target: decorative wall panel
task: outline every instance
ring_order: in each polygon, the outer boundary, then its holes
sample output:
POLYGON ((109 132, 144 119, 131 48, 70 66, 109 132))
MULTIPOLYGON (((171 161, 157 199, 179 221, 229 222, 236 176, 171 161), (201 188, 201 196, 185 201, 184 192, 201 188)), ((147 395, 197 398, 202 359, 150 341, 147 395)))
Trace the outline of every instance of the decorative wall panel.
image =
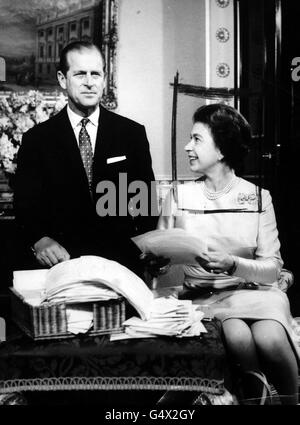
MULTIPOLYGON (((207 73, 206 84, 208 87, 219 88, 234 88, 234 15, 233 0, 207 0, 206 4, 207 6, 207 34, 206 52, 207 64, 207 73)), ((233 104, 233 99, 231 100, 226 99, 226 103, 233 104)))

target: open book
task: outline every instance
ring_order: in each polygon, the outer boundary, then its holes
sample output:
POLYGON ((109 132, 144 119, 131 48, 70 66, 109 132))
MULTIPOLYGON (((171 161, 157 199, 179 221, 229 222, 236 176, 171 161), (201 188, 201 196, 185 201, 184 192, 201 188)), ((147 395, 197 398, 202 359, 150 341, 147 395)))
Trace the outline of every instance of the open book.
POLYGON ((199 265, 195 258, 198 257, 203 257, 207 251, 207 246, 201 239, 183 229, 173 228, 174 229, 158 230, 151 231, 137 236, 132 239, 141 250, 143 253, 151 253, 157 256, 161 256, 170 259, 170 264, 180 264, 199 265))

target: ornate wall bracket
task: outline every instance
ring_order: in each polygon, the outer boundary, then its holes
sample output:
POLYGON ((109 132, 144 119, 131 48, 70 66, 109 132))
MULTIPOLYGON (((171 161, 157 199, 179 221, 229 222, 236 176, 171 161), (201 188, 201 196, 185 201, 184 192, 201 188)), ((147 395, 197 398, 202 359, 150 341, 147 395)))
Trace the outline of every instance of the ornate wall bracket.
POLYGON ((102 51, 104 55, 106 63, 106 87, 105 87, 101 103, 108 109, 114 109, 118 107, 117 98, 116 75, 116 60, 118 36, 118 30, 117 25, 118 19, 118 0, 104 0, 103 2, 102 41, 102 51))

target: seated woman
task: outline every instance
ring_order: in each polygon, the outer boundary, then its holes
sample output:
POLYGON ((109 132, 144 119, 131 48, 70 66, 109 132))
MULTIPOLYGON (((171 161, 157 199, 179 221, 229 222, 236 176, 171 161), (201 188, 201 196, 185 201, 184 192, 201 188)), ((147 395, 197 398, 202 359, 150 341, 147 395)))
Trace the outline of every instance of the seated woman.
POLYGON ((251 142, 251 132, 249 124, 242 115, 233 108, 224 104, 214 104, 201 107, 194 114, 190 141, 185 147, 192 172, 202 175, 197 181, 177 186, 176 197, 174 191, 168 195, 158 225, 159 229, 182 228, 199 236, 208 246, 207 258, 198 258, 199 266, 184 265, 185 288, 198 290, 197 298, 195 302, 209 304, 215 316, 221 320, 227 350, 240 375, 244 398, 262 405, 271 391, 265 376, 275 386, 283 404, 297 404, 299 350, 295 342, 291 324, 292 320, 288 298, 278 287, 277 282, 283 264, 279 250, 280 246, 271 196, 267 190, 261 189, 237 175, 251 142), (209 290, 212 296, 207 298, 209 290), (258 289, 254 291, 250 287, 258 289))

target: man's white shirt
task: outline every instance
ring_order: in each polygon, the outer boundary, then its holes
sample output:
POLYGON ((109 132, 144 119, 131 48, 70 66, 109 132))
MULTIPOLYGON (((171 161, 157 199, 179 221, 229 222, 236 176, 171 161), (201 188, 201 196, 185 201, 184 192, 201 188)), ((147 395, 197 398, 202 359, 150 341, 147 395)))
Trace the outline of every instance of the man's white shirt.
MULTIPOLYGON (((93 153, 95 152, 95 146, 99 120, 100 110, 99 105, 96 110, 89 116, 87 117, 89 121, 86 126, 86 130, 87 130, 90 137, 93 153)), ((71 110, 71 109, 68 104, 67 109, 67 111, 69 119, 75 135, 78 144, 79 146, 79 133, 82 125, 81 124, 82 116, 80 116, 71 110)))

